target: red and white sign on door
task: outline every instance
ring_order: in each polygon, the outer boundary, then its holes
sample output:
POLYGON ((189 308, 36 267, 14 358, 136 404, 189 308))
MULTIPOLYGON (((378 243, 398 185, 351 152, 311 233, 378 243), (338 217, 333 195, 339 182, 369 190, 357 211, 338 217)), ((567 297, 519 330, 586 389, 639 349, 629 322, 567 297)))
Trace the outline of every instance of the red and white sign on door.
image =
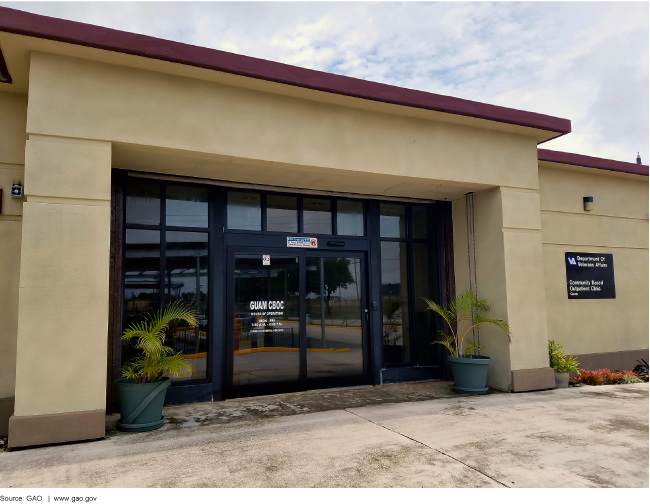
POLYGON ((263 265, 270 265, 270 255, 263 255, 263 265))

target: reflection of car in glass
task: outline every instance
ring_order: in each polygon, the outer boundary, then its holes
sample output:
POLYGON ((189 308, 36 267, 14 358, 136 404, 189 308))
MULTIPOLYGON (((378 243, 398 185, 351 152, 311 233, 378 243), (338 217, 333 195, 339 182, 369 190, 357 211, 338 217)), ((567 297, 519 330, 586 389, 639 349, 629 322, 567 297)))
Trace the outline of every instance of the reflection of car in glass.
POLYGON ((204 318, 199 318, 198 323, 199 328, 201 333, 207 333, 208 327, 208 321, 206 317, 202 317, 204 318))

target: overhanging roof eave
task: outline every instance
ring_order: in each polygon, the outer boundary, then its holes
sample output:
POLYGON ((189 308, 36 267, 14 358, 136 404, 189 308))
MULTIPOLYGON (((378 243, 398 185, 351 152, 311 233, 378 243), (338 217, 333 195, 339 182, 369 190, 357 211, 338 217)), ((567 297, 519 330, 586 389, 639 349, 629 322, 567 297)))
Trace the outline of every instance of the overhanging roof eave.
POLYGON ((191 66, 356 98, 515 125, 554 133, 553 138, 569 133, 572 127, 569 120, 550 116, 384 84, 284 64, 252 57, 240 55, 98 26, 29 13, 0 6, 0 31, 121 53, 191 66))
POLYGON ((607 159, 565 152, 542 149, 538 149, 538 161, 588 168, 592 168, 622 173, 634 174, 635 175, 649 176, 649 165, 644 165, 607 159))

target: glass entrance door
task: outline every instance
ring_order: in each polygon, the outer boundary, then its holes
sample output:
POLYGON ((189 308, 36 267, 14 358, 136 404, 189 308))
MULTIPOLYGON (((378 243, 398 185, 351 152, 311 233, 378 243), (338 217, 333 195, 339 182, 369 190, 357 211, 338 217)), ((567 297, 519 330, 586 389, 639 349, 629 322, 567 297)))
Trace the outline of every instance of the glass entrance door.
POLYGON ((306 317, 307 379, 319 379, 349 376, 362 376, 364 371, 363 344, 364 321, 366 314, 362 301, 362 261, 360 257, 327 257, 311 255, 306 258, 306 317))
POLYGON ((288 255, 283 256, 274 254, 271 264, 270 255, 260 255, 236 254, 234 258, 234 306, 232 334, 233 351, 232 380, 233 387, 295 382, 300 379, 300 327, 299 284, 299 257, 288 255))
POLYGON ((226 375, 226 395, 231 397, 273 393, 323 387, 361 384, 367 382, 367 324, 365 264, 365 254, 307 251, 289 252, 285 249, 265 249, 263 254, 250 248, 231 247, 229 251, 228 300, 228 339, 226 375))

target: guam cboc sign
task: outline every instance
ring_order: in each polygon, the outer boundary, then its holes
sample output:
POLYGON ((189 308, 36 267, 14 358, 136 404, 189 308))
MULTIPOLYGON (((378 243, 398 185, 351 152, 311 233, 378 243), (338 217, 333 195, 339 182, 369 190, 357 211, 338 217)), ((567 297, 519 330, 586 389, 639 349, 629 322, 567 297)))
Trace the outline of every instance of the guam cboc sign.
POLYGON ((565 252, 565 259, 568 299, 612 299, 616 297, 615 292, 613 254, 600 254, 576 252, 565 252))

